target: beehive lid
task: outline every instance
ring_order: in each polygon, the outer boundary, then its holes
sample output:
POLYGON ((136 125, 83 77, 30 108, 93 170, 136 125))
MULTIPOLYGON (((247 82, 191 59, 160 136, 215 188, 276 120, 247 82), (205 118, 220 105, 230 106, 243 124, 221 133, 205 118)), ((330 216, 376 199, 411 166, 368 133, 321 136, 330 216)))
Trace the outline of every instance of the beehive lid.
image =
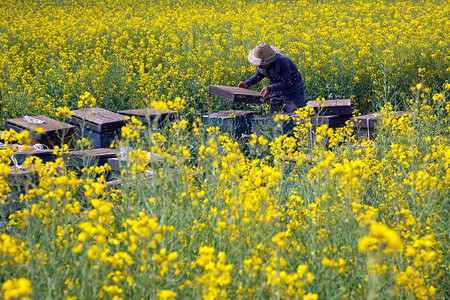
POLYGON ((133 116, 137 118, 139 120, 145 123, 150 119, 151 120, 155 120, 153 119, 159 118, 162 120, 176 113, 175 111, 167 110, 163 110, 151 108, 143 108, 139 109, 132 109, 128 110, 118 111, 118 113, 122 115, 131 117, 133 116))
POLYGON ((253 90, 238 87, 234 87, 217 85, 209 85, 209 93, 217 96, 234 102, 257 103, 261 103, 261 98, 260 92, 253 90))
POLYGON ((36 172, 34 164, 29 164, 31 165, 16 167, 17 166, 13 166, 10 168, 12 173, 8 174, 8 178, 11 178, 15 176, 21 176, 35 173, 36 172))
POLYGON ((335 100, 326 100, 323 102, 313 101, 309 101, 307 102, 307 106, 315 108, 316 107, 332 107, 347 106, 351 106, 351 99, 337 99, 335 100))
POLYGON ((104 148, 95 148, 97 149, 79 150, 70 151, 68 156, 85 156, 90 157, 107 158, 116 157, 120 154, 118 149, 104 148))
POLYGON ((67 124, 53 119, 42 115, 33 116, 32 117, 26 116, 22 118, 10 119, 6 120, 5 125, 5 129, 13 129, 19 132, 26 130, 33 131, 37 128, 42 128, 45 132, 45 134, 38 134, 33 132, 31 136, 36 139, 43 140, 56 137, 61 134, 62 130, 67 130, 66 135, 72 135, 75 129, 74 125, 67 124))
POLYGON ((208 115, 204 115, 203 118, 216 119, 223 119, 221 120, 230 119, 235 119, 245 117, 249 117, 254 115, 258 113, 255 111, 234 110, 229 110, 227 111, 221 111, 208 115))
POLYGON ((312 124, 316 126, 324 125, 333 126, 345 124, 345 122, 351 118, 350 114, 346 116, 340 115, 327 115, 325 116, 314 116, 310 117, 311 121, 312 124))
POLYGON ((118 157, 119 153, 119 149, 103 148, 98 148, 94 149, 79 150, 69 151, 68 155, 71 160, 73 165, 73 162, 81 166, 84 164, 93 165, 100 161, 104 161, 106 163, 108 158, 118 157))
POLYGON ((73 111, 71 122, 79 126, 85 126, 90 129, 101 133, 109 131, 113 131, 120 128, 125 125, 125 120, 124 116, 118 113, 113 112, 97 107, 92 107, 73 111))
POLYGON ((317 101, 308 101, 306 106, 314 108, 316 114, 323 115, 352 115, 351 99, 338 99, 336 100, 326 100, 320 103, 317 101))
MULTIPOLYGON (((255 117, 254 116, 252 120, 255 121, 274 121, 274 118, 276 114, 272 114, 274 115, 259 116, 255 117)), ((290 118, 287 120, 291 120, 291 118, 298 116, 294 113, 282 113, 281 115, 287 116, 290 118)))
MULTIPOLYGON (((358 127, 361 128, 366 128, 370 129, 374 128, 376 123, 378 119, 382 118, 384 116, 380 113, 372 113, 370 114, 352 117, 350 120, 358 127)), ((398 112, 394 112, 395 116, 395 118, 399 118, 404 115, 410 113, 403 111, 396 111, 398 112)))

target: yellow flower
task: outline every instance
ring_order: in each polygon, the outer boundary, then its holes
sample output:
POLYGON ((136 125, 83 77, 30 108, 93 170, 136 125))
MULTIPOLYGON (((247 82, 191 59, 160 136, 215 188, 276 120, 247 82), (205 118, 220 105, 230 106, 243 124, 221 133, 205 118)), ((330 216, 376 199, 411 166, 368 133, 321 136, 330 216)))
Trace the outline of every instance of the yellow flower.
POLYGON ((204 197, 205 195, 205 191, 201 191, 197 192, 197 195, 196 195, 198 199, 200 199, 204 197))
POLYGON ((46 132, 46 131, 39 127, 37 127, 36 129, 35 127, 35 132, 38 134, 45 134, 46 132))
POLYGON ((103 291, 105 291, 108 296, 114 296, 123 292, 123 289, 116 285, 106 285, 102 287, 103 291))
POLYGON ((334 261, 329 259, 325 257, 324 257, 321 262, 323 264, 321 265, 328 266, 334 266, 334 261))
POLYGON ((318 298, 318 294, 309 293, 303 296, 303 300, 317 300, 318 298))
POLYGON ((160 290, 162 291, 158 292, 156 296, 157 296, 158 300, 167 300, 174 299, 179 295, 171 290, 160 290))
POLYGON ((370 236, 364 236, 358 240, 358 251, 362 253, 366 251, 367 249, 373 245, 375 245, 378 243, 378 239, 370 236))
POLYGON ((388 246, 391 250, 401 250, 403 247, 403 243, 398 233, 387 226, 381 223, 375 221, 371 223, 370 227, 370 231, 373 236, 376 237, 380 238, 382 242, 388 246))
POLYGON ((167 260, 170 262, 174 260, 179 257, 178 253, 176 252, 171 252, 171 254, 170 252, 168 256, 167 254, 167 260))
POLYGON ((71 111, 69 107, 65 106, 63 107, 59 107, 57 108, 57 112, 56 114, 57 116, 62 115, 65 117, 70 118, 73 116, 73 111, 71 111))
POLYGON ((434 99, 432 100, 438 103, 442 103, 444 98, 443 94, 442 93, 438 93, 438 94, 433 95, 432 99, 434 99))
POLYGON ((72 251, 74 254, 77 254, 81 252, 83 248, 83 245, 81 244, 79 244, 73 248, 72 251))
POLYGON ((268 141, 267 139, 266 139, 262 136, 261 135, 258 139, 259 144, 265 146, 263 145, 267 145, 268 141))
POLYGON ((312 273, 308 272, 307 275, 306 274, 308 284, 310 284, 314 281, 315 277, 312 273))
POLYGON ((151 107, 155 109, 164 110, 169 110, 169 107, 166 102, 162 101, 154 101, 151 103, 151 107))
POLYGON ((100 248, 96 245, 94 245, 90 247, 87 252, 87 255, 90 260, 96 260, 100 255, 100 248))
POLYGON ((13 299, 30 295, 31 294, 33 290, 31 287, 31 283, 29 279, 24 278, 20 278, 18 279, 14 278, 4 282, 2 285, 2 293, 5 300, 13 299))
MULTIPOLYGON (((299 265, 297 268, 297 273, 300 278, 304 276, 303 275, 306 273, 308 266, 308 265, 299 265)), ((310 274, 309 272, 308 274, 310 274)))

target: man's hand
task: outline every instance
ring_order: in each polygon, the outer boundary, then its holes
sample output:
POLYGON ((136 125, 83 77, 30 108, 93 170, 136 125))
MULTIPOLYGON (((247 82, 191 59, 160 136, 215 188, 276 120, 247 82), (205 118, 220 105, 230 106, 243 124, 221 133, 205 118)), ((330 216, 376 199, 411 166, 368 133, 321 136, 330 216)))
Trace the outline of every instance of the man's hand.
POLYGON ((242 82, 239 82, 238 87, 243 88, 248 88, 248 84, 244 81, 240 81, 242 82))
POLYGON ((268 88, 269 87, 265 87, 261 90, 260 95, 261 95, 263 99, 265 99, 269 98, 270 92, 268 88))

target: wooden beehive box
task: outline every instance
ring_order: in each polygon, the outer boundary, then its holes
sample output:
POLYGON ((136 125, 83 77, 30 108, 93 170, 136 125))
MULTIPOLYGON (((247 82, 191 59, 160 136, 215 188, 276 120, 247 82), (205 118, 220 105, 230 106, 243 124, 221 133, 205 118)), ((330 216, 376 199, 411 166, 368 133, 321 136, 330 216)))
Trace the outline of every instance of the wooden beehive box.
POLYGON ((351 99, 339 99, 337 100, 325 100, 324 103, 320 103, 317 101, 308 101, 306 106, 314 108, 316 115, 324 116, 327 115, 352 115, 353 111, 351 105, 351 99))
POLYGON ((68 156, 69 160, 69 164, 73 167, 77 167, 79 168, 95 166, 101 166, 107 163, 109 158, 114 158, 118 157, 119 153, 119 149, 103 148, 98 148, 94 149, 78 150, 69 151, 68 156))
POLYGON ((17 133, 26 130, 30 131, 30 137, 33 141, 32 144, 40 143, 52 147, 56 145, 66 144, 69 143, 75 131, 75 126, 58 121, 42 115, 27 117, 6 120, 4 125, 5 129, 14 129, 17 133), (39 134, 35 132, 35 128, 41 128, 46 132, 43 134, 39 134))
MULTIPOLYGON (((316 116, 312 116, 308 119, 311 123, 313 127, 314 128, 322 125, 326 125, 333 128, 345 125, 346 121, 350 120, 351 116, 352 115, 314 115, 316 116)), ((293 113, 291 113, 289 114, 290 118, 292 124, 289 126, 293 128, 293 127, 299 124, 302 124, 306 122, 305 120, 301 120, 299 119, 297 114, 293 113)))
POLYGON ((283 114, 289 116, 289 120, 280 120, 277 122, 274 121, 274 116, 263 116, 253 117, 251 120, 251 124, 252 130, 256 135, 271 138, 284 134, 288 134, 292 133, 295 123, 291 116, 293 114, 283 114))
POLYGON ((16 212, 24 207, 25 203, 20 200, 20 195, 24 193, 37 184, 39 179, 38 173, 34 169, 34 165, 30 165, 26 166, 22 166, 18 167, 15 166, 11 166, 11 173, 4 177, 6 182, 11 189, 9 193, 5 204, 2 204, 2 211, 4 215, 8 215, 16 212))
MULTIPOLYGON (((365 115, 357 116, 350 118, 351 123, 353 123, 355 130, 355 134, 359 137, 367 138, 370 139, 374 131, 379 119, 383 117, 381 113, 373 113, 365 115)), ((397 111, 399 112, 394 112, 395 118, 399 118, 404 115, 409 113, 404 111, 397 111)))
POLYGON ((285 115, 289 116, 288 120, 280 120, 276 123, 272 116, 260 117, 254 117, 252 120, 252 128, 255 134, 271 138, 279 136, 283 134, 292 135, 296 126, 303 124, 309 121, 312 125, 309 129, 309 138, 313 141, 317 127, 322 125, 326 125, 331 128, 336 128, 345 125, 345 122, 349 120, 352 116, 344 115, 328 115, 324 116, 320 115, 312 116, 305 120, 299 118, 297 114, 293 113, 286 113, 285 115))
MULTIPOLYGON (((283 134, 288 134, 292 133, 295 126, 299 124, 305 123, 305 120, 300 120, 295 113, 285 113, 284 115, 290 116, 288 120, 280 120, 277 122, 274 121, 273 116, 257 117, 252 118, 252 128, 254 133, 258 135, 271 136, 279 136, 283 134)), ((332 115, 328 115, 324 116, 313 116, 309 119, 312 124, 312 130, 315 131, 315 128, 322 125, 327 125, 330 127, 336 127, 344 125, 346 121, 350 119, 351 116, 332 115)))
MULTIPOLYGON (((372 113, 370 114, 358 116, 353 117, 350 119, 353 124, 358 128, 370 129, 374 129, 377 123, 378 119, 382 118, 383 117, 381 113, 372 113)), ((409 113, 408 112, 402 111, 396 111, 398 112, 394 112, 395 116, 395 118, 399 118, 404 115, 409 113)))
POLYGON ((71 123, 77 125, 77 137, 81 139, 83 137, 89 140, 92 148, 105 148, 109 147, 116 137, 120 135, 121 128, 125 125, 125 119, 123 115, 97 107, 93 107, 74 111, 71 119, 71 123))
POLYGON ((120 171, 125 167, 127 166, 127 158, 120 157, 111 157, 113 158, 108 158, 107 161, 108 165, 110 166, 113 171, 120 171))
POLYGON ((40 151, 31 150, 23 151, 14 153, 14 157, 17 161, 20 165, 21 164, 25 161, 27 157, 35 156, 41 159, 43 163, 51 161, 53 161, 59 156, 52 153, 55 151, 52 149, 46 149, 44 150, 38 150, 40 151))
POLYGON ((258 113, 254 111, 234 110, 229 110, 227 111, 221 111, 208 115, 203 115, 203 124, 209 126, 218 126, 222 132, 229 132, 233 136, 237 138, 241 137, 244 134, 251 134, 251 118, 258 113))
POLYGON ((356 128, 365 129, 374 129, 377 122, 377 118, 380 117, 380 113, 373 113, 365 115, 357 116, 351 118, 351 122, 355 125, 356 128))
POLYGON ((225 99, 229 100, 233 102, 256 103, 261 103, 261 98, 260 92, 253 90, 238 87, 234 87, 217 85, 209 85, 209 93, 225 99))
POLYGON ((20 166, 22 165, 16 166, 14 165, 10 167, 12 172, 6 176, 5 180, 8 184, 12 191, 13 196, 17 196, 25 191, 30 189, 31 186, 38 183, 39 179, 39 174, 35 170, 33 164, 25 166, 20 166))
POLYGON ((330 127, 336 127, 344 125, 346 121, 350 120, 351 116, 352 115, 320 115, 318 116, 314 116, 310 117, 311 123, 315 126, 327 125, 330 127))
POLYGON ((158 126, 162 126, 166 121, 174 120, 176 112, 168 110, 162 110, 151 108, 143 108, 141 109, 135 109, 120 111, 118 111, 119 114, 130 117, 134 117, 142 122, 147 125, 156 121, 158 124, 158 126))

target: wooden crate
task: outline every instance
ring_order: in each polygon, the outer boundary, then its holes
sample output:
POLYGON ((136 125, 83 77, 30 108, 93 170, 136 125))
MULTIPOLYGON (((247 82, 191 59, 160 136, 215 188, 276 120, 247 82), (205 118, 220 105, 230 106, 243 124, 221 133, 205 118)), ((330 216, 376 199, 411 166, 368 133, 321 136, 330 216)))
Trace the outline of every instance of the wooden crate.
POLYGON ((125 125, 125 119, 123 115, 97 107, 89 108, 73 111, 73 115, 71 119, 71 123, 77 126, 77 137, 81 139, 83 137, 89 140, 92 148, 105 148, 109 147, 116 137, 120 135, 121 128, 125 125))
MULTIPOLYGON (((357 116, 350 118, 351 123, 353 123, 355 130, 355 134, 357 137, 370 139, 373 135, 376 126, 379 119, 383 117, 381 113, 373 113, 365 115, 357 116)), ((395 118, 399 118, 404 115, 409 113, 404 111, 398 111, 394 112, 395 118)))
MULTIPOLYGON (((261 117, 256 117, 252 118, 252 128, 254 133, 258 135, 271 136, 279 136, 283 134, 292 134, 294 127, 301 123, 305 123, 305 120, 299 120, 298 117, 295 113, 288 113, 289 120, 285 121, 281 120, 276 123, 271 116, 261 117)), ((349 120, 351 116, 328 115, 326 116, 314 116, 310 117, 310 121, 312 124, 311 133, 315 132, 316 127, 323 125, 327 125, 332 128, 343 126, 345 122, 349 120)))
MULTIPOLYGON (((346 121, 350 120, 351 116, 352 115, 315 115, 317 116, 312 116, 308 119, 311 123, 313 127, 317 127, 322 125, 326 125, 333 128, 345 125, 346 121)), ((289 113, 288 115, 292 121, 291 130, 294 126, 307 122, 304 120, 300 120, 297 114, 293 113, 289 113)))
POLYGON ((43 163, 51 161, 53 161, 58 157, 60 156, 53 154, 54 150, 52 149, 48 149, 50 150, 42 150, 38 151, 32 150, 23 151, 14 153, 14 156, 18 163, 21 164, 24 162, 27 157, 35 156, 41 159, 43 163))
POLYGON ((230 110, 228 111, 221 111, 208 115, 203 115, 203 124, 209 126, 218 126, 222 132, 228 132, 234 137, 238 138, 245 134, 251 134, 251 118, 258 113, 254 111, 234 110, 230 110))
POLYGON ((68 155, 69 161, 70 166, 82 168, 82 167, 101 166, 107 163, 109 158, 114 158, 118 157, 119 153, 119 149, 103 148, 97 148, 95 149, 85 150, 81 150, 69 151, 68 155))
POLYGON ((33 169, 34 167, 34 165, 29 165, 27 166, 22 166, 18 167, 14 166, 11 167, 11 173, 7 175, 7 180, 12 179, 19 177, 26 176, 35 176, 36 174, 35 170, 33 169))
POLYGON ((311 123, 315 126, 327 125, 330 127, 336 127, 345 125, 346 121, 350 120, 351 116, 352 115, 324 115, 322 116, 312 116, 310 117, 311 123))
POLYGON ((135 109, 120 111, 118 111, 119 114, 130 117, 134 117, 142 122, 148 126, 149 122, 152 123, 156 121, 158 122, 158 126, 160 127, 167 121, 174 120, 176 112, 168 110, 162 110, 151 108, 143 108, 141 109, 135 109))
POLYGON ((121 171, 127 164, 127 158, 123 158, 113 157, 107 159, 107 163, 111 168, 114 171, 121 171))
MULTIPOLYGON (((374 113, 370 114, 352 117, 350 120, 354 125, 355 127, 359 128, 370 129, 374 129, 377 123, 378 119, 382 118, 383 117, 381 113, 374 113)), ((395 118, 399 118, 404 115, 410 113, 403 111, 399 111, 395 112, 392 112, 395 114, 395 118)))
MULTIPOLYGON (((273 138, 283 134, 292 135, 296 126, 306 123, 304 119, 299 119, 298 115, 294 113, 286 113, 285 115, 289 116, 289 120, 285 121, 282 120, 275 122, 272 117, 254 117, 252 120, 252 129, 258 136, 262 135, 268 138, 273 138)), ((315 139, 317 126, 326 125, 331 128, 337 128, 345 125, 345 122, 349 120, 352 116, 330 115, 325 116, 311 116, 308 120, 313 125, 309 129, 308 138, 311 142, 315 139)))
POLYGON ((112 158, 108 158, 107 162, 110 167, 111 167, 112 171, 121 171, 126 168, 130 166, 132 164, 136 164, 136 162, 131 162, 130 158, 122 157, 114 157, 112 158))
POLYGON ((38 143, 44 144, 50 147, 57 145, 65 144, 69 143, 75 131, 75 126, 58 121, 48 117, 41 115, 36 116, 32 116, 30 120, 37 120, 43 122, 42 124, 35 124, 26 120, 26 118, 22 118, 10 119, 6 120, 4 125, 5 129, 13 129, 17 132, 21 132, 25 130, 30 130, 30 137, 33 141, 33 144, 38 143), (39 134, 33 131, 37 128, 41 128, 46 132, 43 134, 39 134))
POLYGON ((110 191, 114 189, 121 189, 123 186, 122 180, 120 179, 113 179, 105 183, 107 184, 106 191, 110 191))
POLYGON ((34 166, 35 165, 31 164, 26 166, 18 166, 18 167, 14 165, 9 168, 11 168, 11 172, 5 179, 14 194, 17 195, 29 189, 32 184, 37 184, 39 178, 38 173, 34 170, 34 166))
POLYGON ((323 103, 319 103, 316 101, 308 101, 306 106, 314 108, 316 115, 324 116, 327 115, 352 115, 353 111, 351 105, 351 99, 339 99, 337 100, 327 100, 323 103))
POLYGON ((374 113, 370 114, 358 116, 353 117, 350 119, 356 128, 361 129, 369 129, 373 130, 374 129, 377 122, 377 117, 378 119, 381 115, 378 113, 374 113))
POLYGON ((17 212, 19 210, 24 208, 25 204, 24 202, 20 200, 20 195, 24 193, 38 184, 39 177, 36 171, 33 169, 34 165, 29 165, 27 166, 20 166, 19 168, 15 166, 11 166, 11 173, 6 176, 5 179, 6 182, 11 189, 11 192, 9 193, 5 204, 2 205, 2 209, 4 216, 17 212))
POLYGON ((256 103, 261 103, 261 98, 260 92, 248 89, 238 87, 234 87, 217 85, 209 85, 209 93, 225 99, 229 100, 233 102, 256 103))
POLYGON ((261 135, 267 138, 272 138, 276 136, 279 136, 283 134, 288 134, 292 133, 295 123, 294 119, 292 117, 293 114, 284 114, 289 116, 289 120, 285 121, 286 120, 281 120, 277 122, 274 121, 274 116, 265 116, 253 117, 251 120, 251 124, 252 130, 256 135, 261 136, 261 135))

